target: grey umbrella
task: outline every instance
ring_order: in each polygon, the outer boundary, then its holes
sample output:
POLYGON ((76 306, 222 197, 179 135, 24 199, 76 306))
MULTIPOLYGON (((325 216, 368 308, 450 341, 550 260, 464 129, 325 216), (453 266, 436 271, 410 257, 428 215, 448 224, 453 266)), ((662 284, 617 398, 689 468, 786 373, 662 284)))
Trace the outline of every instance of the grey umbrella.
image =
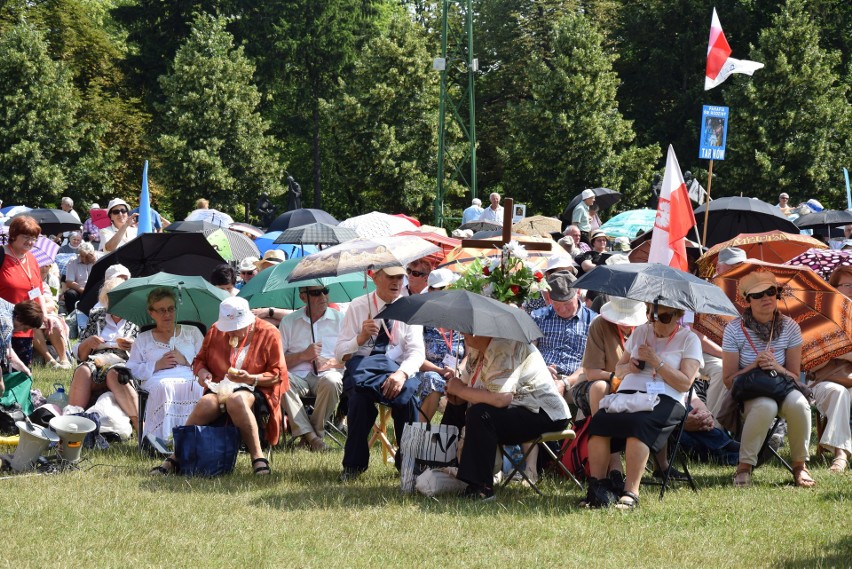
POLYGON ((504 304, 494 299, 464 290, 447 290, 403 297, 388 305, 374 317, 395 320, 411 324, 445 328, 468 334, 508 339, 523 342, 530 342, 544 335, 531 317, 522 309, 504 304))
POLYGON ((306 225, 294 227, 288 229, 282 232, 273 244, 301 244, 334 245, 358 238, 358 234, 352 229, 318 222, 306 225))

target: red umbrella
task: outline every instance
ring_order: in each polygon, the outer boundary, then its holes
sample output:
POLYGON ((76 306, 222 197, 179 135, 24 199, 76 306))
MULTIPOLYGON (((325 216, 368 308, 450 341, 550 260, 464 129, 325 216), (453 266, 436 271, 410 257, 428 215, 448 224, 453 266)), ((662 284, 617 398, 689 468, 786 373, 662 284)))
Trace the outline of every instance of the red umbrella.
POLYGON ((407 220, 416 226, 419 227, 421 226, 421 222, 417 219, 411 216, 405 214, 399 213, 397 214, 391 214, 397 217, 399 217, 407 220))

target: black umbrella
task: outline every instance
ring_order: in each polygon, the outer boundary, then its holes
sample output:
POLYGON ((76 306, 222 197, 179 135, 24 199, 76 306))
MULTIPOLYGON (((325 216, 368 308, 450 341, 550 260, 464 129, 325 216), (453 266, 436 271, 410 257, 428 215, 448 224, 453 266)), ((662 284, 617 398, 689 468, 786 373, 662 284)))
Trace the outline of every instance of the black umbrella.
POLYGON ((222 226, 205 221, 187 221, 175 221, 165 228, 164 231, 169 232, 196 233, 202 233, 207 235, 221 228, 222 226))
POLYGON ((284 231, 290 228, 316 223, 324 223, 330 225, 338 225, 339 221, 325 211, 317 209, 302 208, 283 213, 274 220, 267 230, 268 232, 277 231, 284 231))
POLYGON ((273 244, 305 244, 328 245, 336 245, 359 237, 356 231, 352 229, 324 223, 311 223, 311 224, 292 227, 282 232, 273 244))
POLYGON ((688 273, 657 263, 631 263, 626 264, 598 266, 575 281, 573 286, 578 289, 584 289, 643 302, 657 302, 664 306, 701 313, 720 314, 736 316, 739 314, 723 290, 717 286, 688 273))
POLYGON ((464 290, 448 290, 404 297, 387 306, 374 317, 382 319, 397 320, 413 325, 423 325, 454 330, 462 333, 508 339, 523 342, 530 342, 544 335, 529 315, 521 309, 506 305, 494 299, 464 290))
MULTIPOLYGON (((709 249, 714 245, 733 238, 742 233, 760 233, 776 230, 797 234, 799 230, 794 223, 786 218, 777 207, 757 199, 742 197, 723 197, 710 202, 706 242, 702 244, 709 249)), ((703 235, 704 217, 707 204, 703 204, 694 210, 699 235, 703 235)))
POLYGON ((825 211, 803 215, 795 220, 794 224, 801 229, 812 229, 816 230, 825 229, 821 234, 828 234, 830 228, 852 224, 852 211, 846 210, 823 210, 825 211))
POLYGON ((474 232, 489 231, 500 231, 502 235, 502 226, 501 224, 485 221, 472 221, 462 225, 457 229, 466 230, 470 230, 474 232))
MULTIPOLYGON (((595 203, 599 206, 600 210, 606 210, 620 200, 622 196, 621 193, 610 189, 601 187, 592 189, 596 196, 595 203)), ((582 200, 582 192, 573 198, 563 212, 562 219, 566 220, 570 223, 573 211, 582 200)))
POLYGON ((80 230, 81 226, 81 222, 71 214, 60 209, 37 209, 39 208, 16 214, 5 223, 10 226, 12 220, 16 217, 24 215, 34 218, 41 228, 42 233, 47 234, 58 234, 63 232, 80 230))
POLYGON ((199 275, 207 278, 215 267, 225 262, 203 235, 196 233, 150 233, 141 235, 98 260, 92 269, 78 307, 83 312, 87 313, 94 306, 107 269, 112 265, 121 264, 128 268, 132 277, 140 277, 149 276, 159 272, 166 272, 178 275, 199 275))

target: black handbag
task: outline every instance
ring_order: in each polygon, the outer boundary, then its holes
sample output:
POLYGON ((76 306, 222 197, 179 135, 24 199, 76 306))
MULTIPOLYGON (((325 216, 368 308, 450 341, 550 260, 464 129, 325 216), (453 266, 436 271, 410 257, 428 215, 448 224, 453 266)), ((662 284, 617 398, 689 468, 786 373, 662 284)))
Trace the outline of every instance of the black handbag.
POLYGON ((759 397, 767 397, 773 399, 780 406, 789 393, 797 388, 795 384, 787 375, 781 376, 773 370, 768 372, 758 367, 746 373, 741 375, 735 379, 731 388, 731 395, 734 400, 741 403, 759 397))

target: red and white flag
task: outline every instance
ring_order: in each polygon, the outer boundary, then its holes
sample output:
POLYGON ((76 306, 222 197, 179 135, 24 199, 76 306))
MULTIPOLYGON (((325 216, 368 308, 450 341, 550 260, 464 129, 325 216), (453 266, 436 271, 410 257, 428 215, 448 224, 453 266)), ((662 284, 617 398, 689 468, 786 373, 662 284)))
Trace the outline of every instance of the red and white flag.
POLYGON ((657 213, 655 219, 648 258, 648 262, 664 264, 688 272, 688 264, 686 252, 686 237, 689 231, 696 223, 688 193, 673 147, 669 145, 665 173, 659 198, 657 213))
POLYGON ((764 64, 748 60, 739 60, 730 57, 732 51, 726 39, 714 7, 712 19, 708 46, 705 81, 705 90, 709 90, 725 81, 733 73, 743 73, 751 76, 757 70, 763 68, 764 64))

